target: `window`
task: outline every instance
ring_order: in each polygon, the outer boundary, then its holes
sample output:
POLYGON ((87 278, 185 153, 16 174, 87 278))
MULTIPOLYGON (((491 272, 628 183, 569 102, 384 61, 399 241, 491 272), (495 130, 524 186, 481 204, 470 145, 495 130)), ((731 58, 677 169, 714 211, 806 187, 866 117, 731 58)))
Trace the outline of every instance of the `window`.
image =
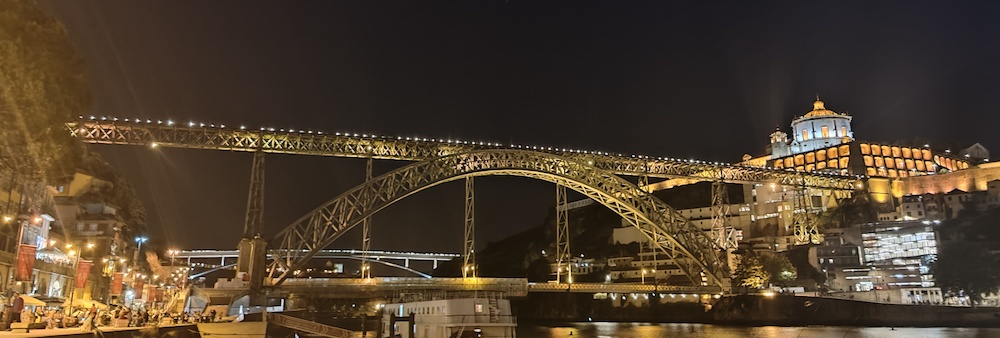
POLYGON ((847 130, 846 131, 846 126, 841 126, 841 137, 848 137, 847 130))
POLYGON ((821 133, 823 138, 828 138, 829 136, 829 128, 826 126, 822 126, 821 129, 821 133))
POLYGON ((803 129, 802 132, 802 138, 804 141, 809 139, 809 135, 807 130, 803 129))

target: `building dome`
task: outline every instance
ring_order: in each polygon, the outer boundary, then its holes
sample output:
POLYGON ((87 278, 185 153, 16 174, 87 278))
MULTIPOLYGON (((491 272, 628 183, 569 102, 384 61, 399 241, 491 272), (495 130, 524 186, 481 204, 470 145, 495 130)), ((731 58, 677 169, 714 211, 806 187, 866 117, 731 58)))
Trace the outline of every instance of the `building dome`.
MULTIPOLYGON (((793 139, 788 153, 795 154, 832 146, 852 141, 854 137, 851 123, 852 117, 848 114, 836 112, 825 108, 824 102, 817 97, 813 104, 813 110, 793 120, 791 126, 793 139)), ((780 148, 771 147, 775 150, 780 148)))
POLYGON ((823 102, 817 96, 817 98, 813 105, 814 109, 803 116, 805 118, 811 117, 828 116, 834 116, 847 115, 845 114, 840 114, 830 110, 826 109, 823 102))

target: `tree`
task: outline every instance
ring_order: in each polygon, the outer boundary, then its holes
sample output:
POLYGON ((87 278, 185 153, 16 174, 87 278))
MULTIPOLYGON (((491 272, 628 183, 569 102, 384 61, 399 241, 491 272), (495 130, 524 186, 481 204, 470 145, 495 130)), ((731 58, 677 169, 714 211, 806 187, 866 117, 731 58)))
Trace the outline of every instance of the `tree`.
POLYGON ((877 220, 877 216, 881 206, 872 200, 868 194, 856 194, 848 199, 840 200, 837 207, 829 209, 821 214, 817 221, 821 224, 822 228, 837 228, 846 227, 853 224, 859 224, 873 222, 877 220))
POLYGON ((768 275, 770 280, 778 284, 785 284, 795 280, 798 274, 796 268, 786 256, 782 254, 769 254, 767 255, 761 255, 760 262, 764 270, 768 275))
POLYGON ((3 123, 0 129, 0 156, 16 171, 15 175, 25 180, 42 181, 51 183, 71 176, 80 158, 81 144, 72 140, 64 125, 73 116, 83 114, 91 105, 90 93, 84 75, 85 71, 82 59, 76 55, 63 25, 37 7, 33 0, 0 0, 0 119, 3 123))
POLYGON ((960 242, 952 242, 942 246, 938 257, 931 265, 931 270, 935 277, 937 285, 954 294, 964 294, 970 297, 973 303, 981 301, 983 295, 997 293, 1000 288, 1000 259, 981 243, 964 241, 960 242))
POLYGON ((739 286, 757 289, 761 289, 769 284, 769 277, 762 264, 759 255, 752 251, 747 251, 739 255, 734 273, 735 279, 739 286))

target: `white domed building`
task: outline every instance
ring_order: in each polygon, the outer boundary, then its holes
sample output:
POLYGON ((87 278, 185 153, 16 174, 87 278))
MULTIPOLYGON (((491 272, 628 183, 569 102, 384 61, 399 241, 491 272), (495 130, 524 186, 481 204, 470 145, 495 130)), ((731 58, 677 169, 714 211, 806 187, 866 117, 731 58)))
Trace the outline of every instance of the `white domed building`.
POLYGON ((827 109, 824 103, 817 97, 812 110, 792 121, 792 139, 784 132, 777 130, 770 135, 769 154, 761 157, 753 158, 745 156, 742 163, 746 164, 808 172, 817 171, 864 175, 871 177, 899 178, 968 169, 970 165, 968 160, 952 155, 948 151, 936 152, 926 146, 912 146, 878 142, 856 141, 851 125, 852 116, 827 109))
POLYGON ((844 113, 839 113, 825 108, 824 102, 817 98, 813 105, 813 110, 793 120, 791 124, 794 139, 789 143, 786 134, 778 130, 771 134, 771 142, 772 158, 781 157, 826 148, 844 143, 848 143, 854 140, 851 124, 852 117, 844 113))

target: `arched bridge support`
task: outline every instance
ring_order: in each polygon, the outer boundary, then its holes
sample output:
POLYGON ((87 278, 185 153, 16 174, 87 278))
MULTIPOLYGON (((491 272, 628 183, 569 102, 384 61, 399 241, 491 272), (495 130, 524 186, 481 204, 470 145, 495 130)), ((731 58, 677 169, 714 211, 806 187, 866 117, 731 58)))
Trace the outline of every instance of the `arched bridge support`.
POLYGON ((269 243, 268 248, 273 260, 269 267, 267 283, 276 286, 293 275, 313 256, 371 215, 399 200, 425 189, 444 183, 472 176, 500 175, 526 177, 550 182, 578 192, 611 209, 653 241, 654 248, 673 259, 695 285, 712 285, 729 289, 728 279, 730 275, 720 250, 709 236, 685 219, 675 210, 634 184, 608 171, 597 168, 592 163, 579 161, 553 154, 521 150, 501 150, 474 151, 448 155, 412 164, 375 178, 344 193, 310 212, 276 235, 269 243))

